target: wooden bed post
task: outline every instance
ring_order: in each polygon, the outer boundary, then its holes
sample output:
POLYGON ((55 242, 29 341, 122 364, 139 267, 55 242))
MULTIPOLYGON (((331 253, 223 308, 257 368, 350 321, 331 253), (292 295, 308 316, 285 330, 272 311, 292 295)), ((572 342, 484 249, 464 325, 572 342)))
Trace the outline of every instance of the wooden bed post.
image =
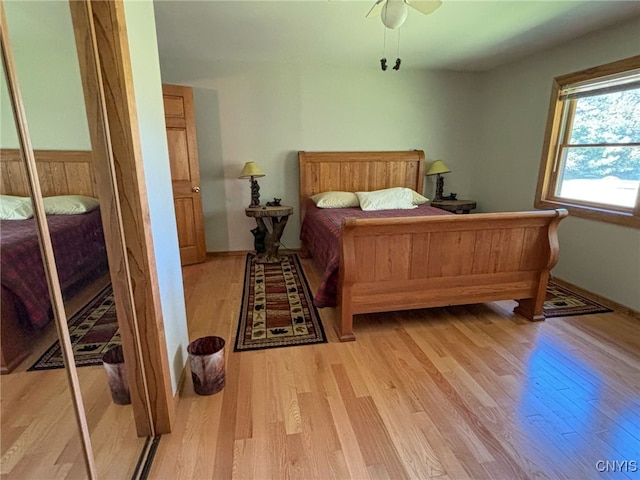
POLYGON ((340 321, 336 326, 340 341, 355 341, 355 336, 353 332, 353 315, 352 292, 352 286, 355 281, 356 272, 352 269, 345 268, 345 264, 353 265, 355 262, 355 252, 354 237, 351 230, 346 227, 351 219, 346 219, 342 229, 342 246, 340 256, 339 280, 337 314, 336 321, 340 321))
POLYGON ((514 308, 514 312, 523 316, 532 321, 541 321, 545 319, 543 311, 544 304, 546 297, 546 291, 551 269, 557 264, 559 256, 558 227, 560 221, 568 215, 567 209, 556 209, 556 216, 550 223, 548 227, 548 232, 549 252, 547 264, 540 274, 538 284, 534 298, 517 299, 518 305, 514 308))
POLYGON ((546 295, 546 289, 549 277, 549 270, 540 275, 540 280, 535 297, 533 298, 517 299, 518 304, 514 309, 514 313, 521 315, 531 321, 542 321, 546 319, 543 312, 543 308, 546 295))

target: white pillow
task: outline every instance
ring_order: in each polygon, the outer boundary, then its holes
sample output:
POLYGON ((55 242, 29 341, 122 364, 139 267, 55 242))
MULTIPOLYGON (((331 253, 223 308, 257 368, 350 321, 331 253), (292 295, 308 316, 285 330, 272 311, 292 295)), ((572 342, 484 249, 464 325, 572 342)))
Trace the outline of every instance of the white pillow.
POLYGON ((355 193, 351 192, 337 191, 329 191, 313 195, 311 198, 318 208, 339 208, 358 207, 359 203, 358 198, 355 193))
POLYGON ((43 198, 45 213, 47 214, 58 215, 70 215, 86 213, 93 210, 98 207, 99 203, 98 200, 92 197, 77 195, 63 195, 59 196, 52 196, 43 198))
POLYGON ((356 192, 362 210, 366 211, 398 209, 409 209, 418 208, 413 203, 413 191, 405 187, 395 187, 391 188, 369 192, 356 192))
POLYGON ((5 220, 22 220, 31 218, 33 215, 33 208, 31 200, 29 197, 22 197, 6 195, 0 195, 0 219, 5 220))
POLYGON ((425 197, 417 192, 412 190, 413 199, 412 200, 413 205, 420 205, 425 204, 429 202, 429 199, 425 197))

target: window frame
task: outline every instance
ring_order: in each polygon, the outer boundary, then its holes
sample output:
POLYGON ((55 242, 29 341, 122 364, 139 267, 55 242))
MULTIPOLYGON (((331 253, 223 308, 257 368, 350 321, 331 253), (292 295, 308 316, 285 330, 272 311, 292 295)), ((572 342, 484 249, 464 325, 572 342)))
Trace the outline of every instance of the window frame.
MULTIPOLYGON (((640 188, 637 193, 635 206, 630 209, 616 206, 559 197, 555 195, 557 181, 559 176, 559 170, 554 173, 554 167, 561 152, 560 145, 563 141, 561 135, 570 131, 570 127, 563 130, 563 108, 565 100, 561 99, 561 92, 564 86, 593 80, 634 70, 640 69, 640 55, 638 55, 600 66, 556 77, 553 81, 550 104, 548 113, 534 206, 541 209, 566 208, 570 214, 579 217, 637 228, 640 228, 640 188)), ((575 108, 575 102, 570 102, 569 109, 575 108)))

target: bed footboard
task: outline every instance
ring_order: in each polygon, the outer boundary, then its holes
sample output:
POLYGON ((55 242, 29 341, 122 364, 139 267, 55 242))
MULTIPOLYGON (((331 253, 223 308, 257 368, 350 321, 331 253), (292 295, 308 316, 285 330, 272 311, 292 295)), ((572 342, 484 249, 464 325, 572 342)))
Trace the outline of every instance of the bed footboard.
POLYGON ((356 340, 353 333, 353 314, 367 313, 477 303, 500 300, 516 299, 519 304, 514 311, 531 320, 543 320, 543 306, 550 270, 557 263, 558 251, 557 227, 561 219, 568 215, 565 209, 549 211, 532 211, 403 218, 369 219, 346 219, 342 225, 340 271, 338 335, 342 341, 356 340))

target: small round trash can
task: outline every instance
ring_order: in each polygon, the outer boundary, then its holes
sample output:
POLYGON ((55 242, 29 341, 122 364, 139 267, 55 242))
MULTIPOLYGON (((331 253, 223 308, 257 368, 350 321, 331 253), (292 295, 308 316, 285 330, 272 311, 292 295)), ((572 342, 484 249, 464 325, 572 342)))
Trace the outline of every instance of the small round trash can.
POLYGON ((121 346, 116 346, 107 351, 102 357, 102 361, 105 368, 113 402, 119 405, 126 405, 131 403, 130 395, 124 361, 123 351, 121 346))
POLYGON ((217 393, 225 387, 225 368, 224 353, 225 339, 215 336, 200 337, 189 344, 187 349, 194 388, 195 392, 200 395, 209 395, 217 393))

